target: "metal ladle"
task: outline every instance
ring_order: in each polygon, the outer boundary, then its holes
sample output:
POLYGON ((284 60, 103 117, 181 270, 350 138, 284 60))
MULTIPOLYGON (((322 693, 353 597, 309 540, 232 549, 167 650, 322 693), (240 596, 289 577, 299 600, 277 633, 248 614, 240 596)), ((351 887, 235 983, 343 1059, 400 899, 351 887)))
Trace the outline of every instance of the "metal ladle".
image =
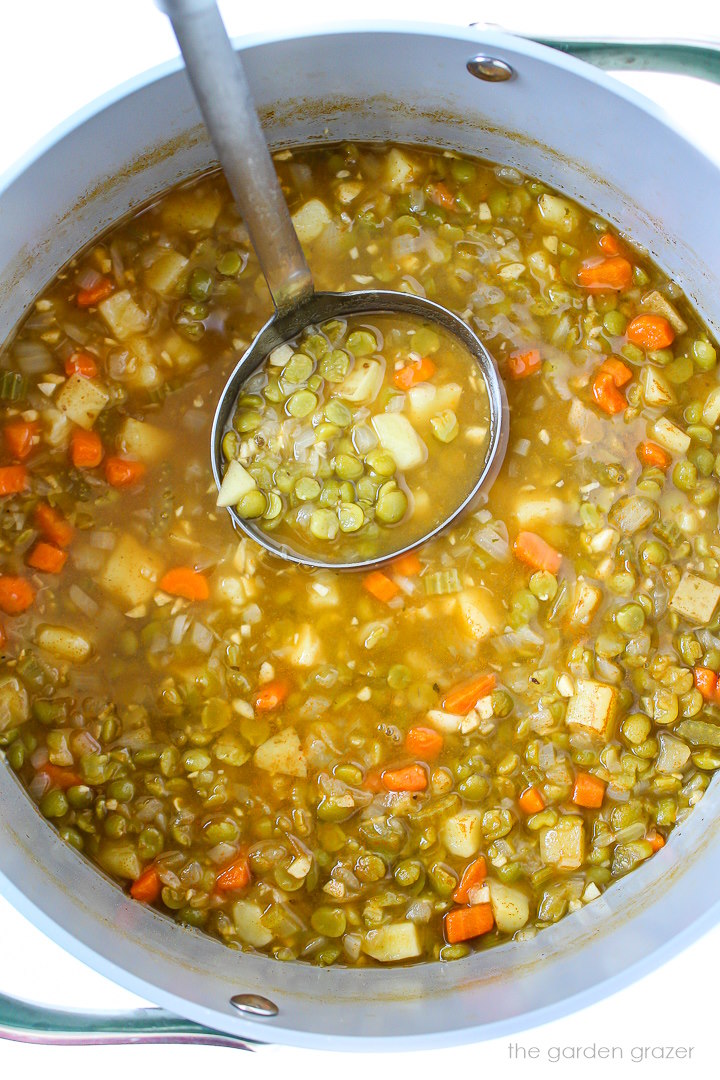
POLYGON ((297 336, 302 330, 333 318, 398 312, 438 324, 460 341, 479 366, 487 387, 490 416, 490 440, 475 484, 453 512, 431 530, 408 545, 374 559, 343 563, 299 554, 238 515, 233 507, 227 507, 235 524, 273 554, 303 565, 336 569, 364 569, 387 561, 426 542, 479 502, 481 491, 492 483, 504 458, 508 434, 508 411, 504 388, 492 357, 473 331, 451 311, 427 299, 391 290, 366 290, 340 293, 316 292, 310 271, 297 236, 254 105, 243 67, 231 44, 215 0, 156 0, 157 6, 169 16, 186 65, 188 75, 228 183, 246 226, 275 305, 275 312, 237 364, 224 387, 217 406, 211 433, 213 475, 219 488, 222 481, 222 439, 242 385, 277 346, 297 336))

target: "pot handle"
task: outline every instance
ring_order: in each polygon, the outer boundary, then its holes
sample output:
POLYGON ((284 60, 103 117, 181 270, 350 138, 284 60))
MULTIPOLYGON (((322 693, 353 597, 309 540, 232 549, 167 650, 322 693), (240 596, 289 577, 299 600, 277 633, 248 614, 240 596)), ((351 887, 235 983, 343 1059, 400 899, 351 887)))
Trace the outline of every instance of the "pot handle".
POLYGON ((170 1043, 211 1045, 251 1051, 256 1043, 179 1018, 160 1008, 150 1007, 122 1012, 104 1012, 58 1009, 29 1003, 0 994, 0 1039, 36 1044, 65 1045, 147 1044, 170 1043))
POLYGON ((709 42, 637 40, 565 39, 550 37, 537 38, 527 34, 536 42, 588 62, 604 70, 631 71, 641 71, 685 75, 720 84, 720 45, 709 42))

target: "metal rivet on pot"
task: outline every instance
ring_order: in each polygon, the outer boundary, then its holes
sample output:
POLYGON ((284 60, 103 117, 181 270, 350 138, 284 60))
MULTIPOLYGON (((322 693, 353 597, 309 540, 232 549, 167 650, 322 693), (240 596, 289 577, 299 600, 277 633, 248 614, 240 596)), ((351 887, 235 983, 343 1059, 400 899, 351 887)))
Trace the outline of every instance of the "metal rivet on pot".
POLYGON ((230 1003, 240 1012, 256 1017, 267 1018, 274 1017, 278 1015, 279 1010, 277 1005, 265 997, 254 994, 248 993, 246 994, 237 994, 230 999, 230 1003))
POLYGON ((502 82, 507 81, 515 75, 512 67, 504 61, 487 55, 477 55, 467 62, 466 66, 469 73, 480 80, 490 82, 502 82))

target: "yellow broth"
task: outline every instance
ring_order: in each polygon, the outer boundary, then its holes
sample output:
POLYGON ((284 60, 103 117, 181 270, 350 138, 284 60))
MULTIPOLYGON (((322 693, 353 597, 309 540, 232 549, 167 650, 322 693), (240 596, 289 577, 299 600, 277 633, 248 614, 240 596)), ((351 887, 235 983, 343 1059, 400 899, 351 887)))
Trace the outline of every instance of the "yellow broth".
POLYGON ((508 456, 483 508, 449 532, 376 576, 306 571, 273 558, 234 533, 209 474, 209 429, 217 397, 232 367, 271 312, 269 298, 245 231, 218 174, 193 181, 110 231, 52 281, 2 354, 0 747, 41 811, 64 839, 144 903, 237 947, 316 964, 368 965, 458 958, 514 936, 523 939, 584 906, 660 848, 701 798, 720 762, 717 499, 720 401, 714 345, 680 290, 604 221, 509 168, 417 149, 344 145, 278 153, 277 167, 319 289, 380 286, 421 291, 460 314, 489 344, 506 382, 511 419, 508 456))

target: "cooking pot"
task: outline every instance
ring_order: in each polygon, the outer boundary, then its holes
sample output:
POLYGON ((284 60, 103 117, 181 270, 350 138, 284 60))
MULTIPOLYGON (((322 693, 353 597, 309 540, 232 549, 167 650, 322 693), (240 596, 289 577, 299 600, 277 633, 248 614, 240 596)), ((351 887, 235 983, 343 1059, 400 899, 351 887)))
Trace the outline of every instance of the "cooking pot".
MULTIPOLYGON (((616 990, 664 961, 715 922, 720 911, 716 882, 720 859, 720 785, 717 780, 661 852, 593 902, 527 942, 511 942, 452 963, 369 970, 322 969, 234 951, 133 901, 70 847, 46 824, 5 763, 0 761, 0 887, 13 904, 51 937, 90 966, 162 1008, 115 1016, 80 1015, 44 1010, 0 997, 0 1035, 68 1041, 196 1040, 244 1045, 249 1040, 341 1049, 416 1049, 496 1037, 556 1018, 616 990)), ((444 147, 515 166, 576 198, 635 239, 682 286, 708 325, 720 331, 720 243, 717 212, 720 166, 688 141, 651 103, 572 55, 573 51, 603 66, 683 71, 720 81, 720 48, 685 45, 534 42, 492 31, 451 27, 384 24, 254 37, 238 46, 271 143, 276 147, 340 140, 384 140, 444 147)), ((43 141, 0 185, 0 341, 8 335, 34 298, 73 254, 126 213, 213 164, 213 156, 184 73, 177 61, 144 75, 88 107, 43 141)))

